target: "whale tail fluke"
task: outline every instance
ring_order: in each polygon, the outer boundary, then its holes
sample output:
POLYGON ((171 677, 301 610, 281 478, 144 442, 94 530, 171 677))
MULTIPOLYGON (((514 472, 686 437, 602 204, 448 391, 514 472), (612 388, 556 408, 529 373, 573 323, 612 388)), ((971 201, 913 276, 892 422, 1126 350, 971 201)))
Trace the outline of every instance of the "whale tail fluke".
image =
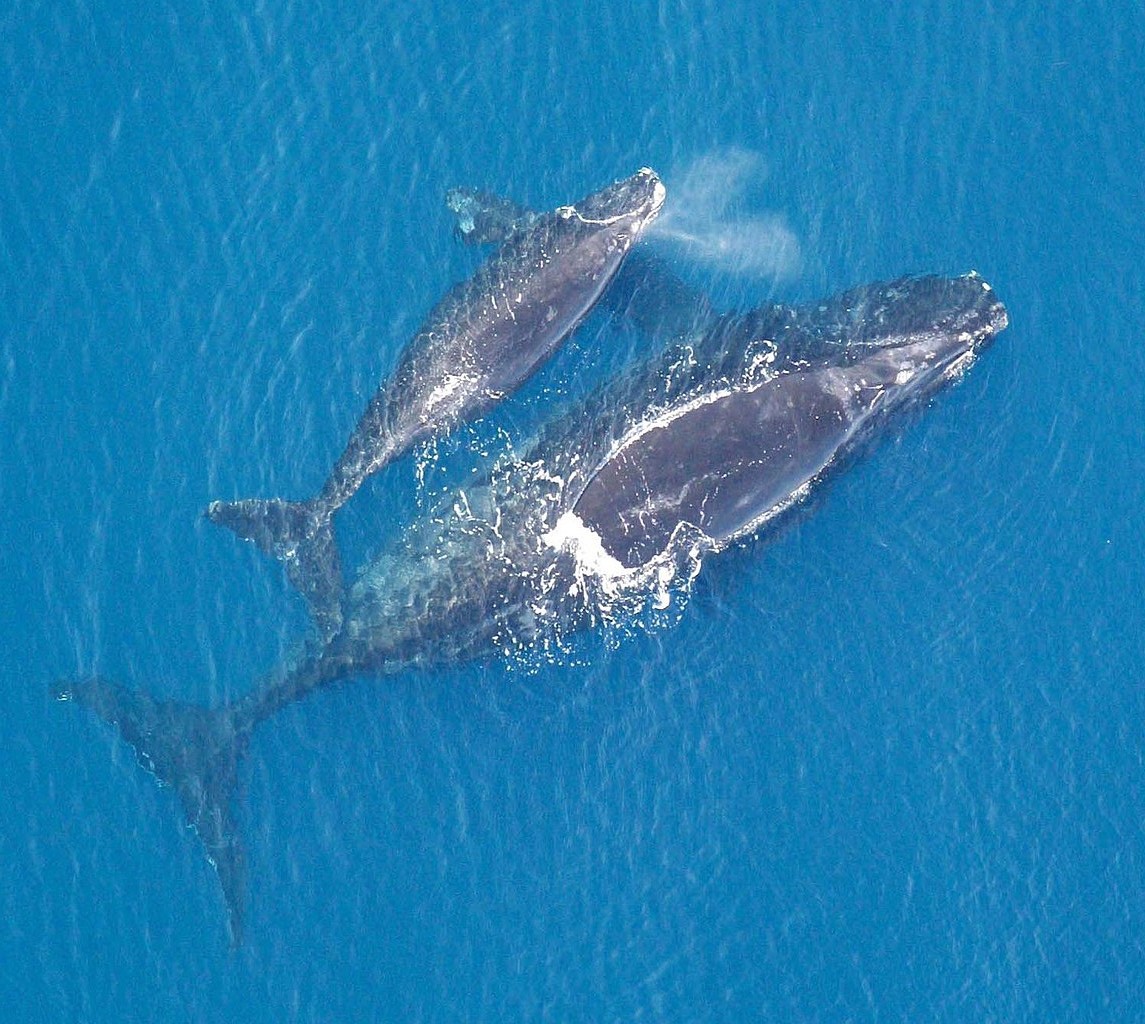
POLYGON ((343 587, 339 555, 330 511, 315 501, 292 502, 279 499, 247 499, 233 502, 214 501, 205 512, 211 521, 228 528, 241 538, 254 542, 260 549, 284 563, 291 583, 306 598, 322 638, 329 639, 341 628, 343 587))
POLYGON ((56 685, 56 698, 84 705, 117 728, 125 741, 134 749, 139 763, 178 796, 188 826, 196 832, 218 877, 227 909, 231 944, 241 944, 246 887, 246 858, 232 812, 239 760, 245 754, 250 728, 228 706, 209 708, 175 701, 158 700, 105 679, 95 678, 81 682, 56 685))

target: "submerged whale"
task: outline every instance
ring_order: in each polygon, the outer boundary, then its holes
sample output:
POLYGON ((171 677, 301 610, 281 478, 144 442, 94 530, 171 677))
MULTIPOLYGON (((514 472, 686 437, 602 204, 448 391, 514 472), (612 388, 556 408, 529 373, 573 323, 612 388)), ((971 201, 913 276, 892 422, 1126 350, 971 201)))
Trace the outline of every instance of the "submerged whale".
POLYGON ((319 494, 305 501, 251 499, 211 503, 206 515, 284 562, 292 582, 307 597, 319 627, 327 636, 336 633, 341 621, 342 578, 331 519, 369 477, 428 437, 443 434, 482 415, 530 377, 589 312, 610 283, 633 244, 661 209, 666 192, 656 173, 646 168, 574 204, 522 219, 500 237, 501 247, 471 278, 455 286, 438 302, 400 357, 394 372, 373 397, 319 494))
POLYGON ((56 696, 85 705, 118 727, 143 766, 174 790, 220 879, 233 942, 241 936, 247 867, 232 805, 239 764, 252 731, 282 708, 333 682, 357 675, 379 676, 470 659, 538 650, 554 638, 670 599, 674 587, 684 591, 708 553, 765 530, 816 490, 897 412, 924 402, 946 383, 959 378, 1008 321, 1004 306, 980 276, 924 277, 862 287, 812 306, 769 306, 745 315, 715 317, 698 336, 683 339, 550 420, 530 444, 504 455, 481 483, 452 495, 366 566, 347 594, 345 619, 336 635, 238 700, 211 708, 162 699, 102 678, 60 685, 56 696))

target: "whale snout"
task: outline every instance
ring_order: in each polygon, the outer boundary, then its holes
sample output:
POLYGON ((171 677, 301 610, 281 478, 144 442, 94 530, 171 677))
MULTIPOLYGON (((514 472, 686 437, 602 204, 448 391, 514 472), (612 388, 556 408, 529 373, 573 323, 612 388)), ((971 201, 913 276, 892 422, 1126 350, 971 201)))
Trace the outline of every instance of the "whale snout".
POLYGON ((628 178, 616 182, 578 204, 577 211, 581 218, 591 223, 610 224, 625 221, 632 223, 636 231, 642 231, 659 213, 667 196, 667 190, 659 176, 650 168, 644 167, 628 178))

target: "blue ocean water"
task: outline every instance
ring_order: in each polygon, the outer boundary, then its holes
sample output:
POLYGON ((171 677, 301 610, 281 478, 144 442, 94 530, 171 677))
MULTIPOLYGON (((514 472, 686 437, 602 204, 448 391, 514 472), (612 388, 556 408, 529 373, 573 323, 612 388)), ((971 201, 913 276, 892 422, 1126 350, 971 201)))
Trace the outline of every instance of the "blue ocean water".
MULTIPOLYGON (((1141 238, 1145 237, 1145 16, 1139 3, 924 3, 891 7, 810 0, 771 11, 749 3, 373 5, 50 5, 18 0, 0 22, 0 495, 6 517, 0 553, 0 787, 0 1002, 8 1019, 33 1021, 236 1020, 1130 1020, 1145 1017, 1145 548, 1141 238), (565 663, 530 670, 494 663, 346 686, 292 707, 254 735, 240 813, 252 870, 245 945, 229 950, 216 882, 175 806, 103 724, 50 698, 51 681, 99 672, 164 695, 207 702, 244 692, 297 648, 306 617, 277 569, 199 517, 213 497, 308 493, 319 485, 367 399, 427 310, 479 258, 456 243, 441 195, 456 183, 492 188, 539 207, 566 202, 646 164, 662 173, 685 224, 749 224, 725 250, 671 249, 675 266, 728 307, 804 299, 908 272, 982 272, 1009 306, 1012 325, 959 386, 835 483, 817 511, 771 543, 754 542, 710 561, 677 625, 611 644, 590 636, 565 663)), ((370 483, 340 526, 357 557, 394 534, 485 445, 538 423, 559 398, 610 373, 609 333, 591 324, 525 392, 433 459, 409 460, 370 483)))

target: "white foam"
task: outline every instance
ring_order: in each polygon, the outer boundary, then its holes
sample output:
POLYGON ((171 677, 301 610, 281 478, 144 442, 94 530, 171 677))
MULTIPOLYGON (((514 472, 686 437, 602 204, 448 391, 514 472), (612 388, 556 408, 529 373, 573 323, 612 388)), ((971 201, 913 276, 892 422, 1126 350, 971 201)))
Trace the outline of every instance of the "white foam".
POLYGON ((432 413, 438 405, 446 401, 460 391, 472 388, 475 382, 474 378, 468 375, 460 374, 449 374, 444 379, 429 395, 426 402, 426 408, 432 413))
POLYGON ((614 579, 633 575, 634 570, 626 569, 621 562, 605 550, 601 537, 584 523, 574 512, 568 511, 561 516, 551 531, 543 535, 542 540, 552 549, 569 553, 576 559, 577 569, 607 579, 614 579))

